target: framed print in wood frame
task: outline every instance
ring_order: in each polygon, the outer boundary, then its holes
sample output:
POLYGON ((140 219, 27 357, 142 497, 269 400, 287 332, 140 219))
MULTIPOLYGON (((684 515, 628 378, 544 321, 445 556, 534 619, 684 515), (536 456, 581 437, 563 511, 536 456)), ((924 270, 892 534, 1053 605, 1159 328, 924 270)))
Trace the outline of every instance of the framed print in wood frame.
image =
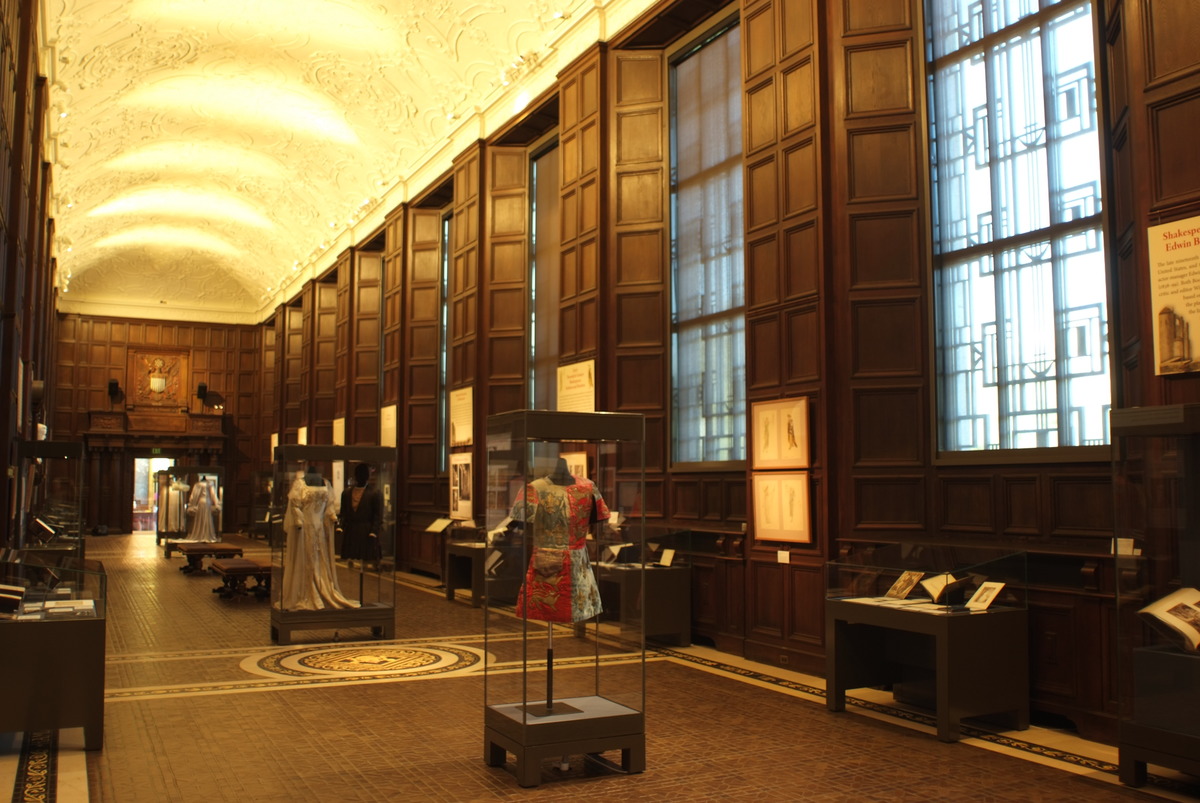
POLYGON ((808 422, 808 397, 795 397, 782 400, 752 403, 752 469, 793 469, 809 467, 808 422))
POLYGON ((472 494, 472 452, 463 452, 450 454, 449 472, 450 476, 450 503, 449 518, 453 520, 471 520, 473 515, 472 494))
POLYGON ((809 508, 809 472, 765 472, 753 474, 753 488, 755 539, 759 541, 783 541, 795 543, 812 543, 812 535, 809 508))

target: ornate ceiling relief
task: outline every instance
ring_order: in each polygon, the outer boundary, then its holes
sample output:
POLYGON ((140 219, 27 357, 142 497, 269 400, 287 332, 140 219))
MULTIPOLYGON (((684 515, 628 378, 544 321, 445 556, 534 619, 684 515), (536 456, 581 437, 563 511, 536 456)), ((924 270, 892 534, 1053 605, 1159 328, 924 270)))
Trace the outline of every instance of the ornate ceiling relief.
POLYGON ((60 310, 170 319, 217 319, 258 323, 302 281, 328 267, 337 253, 380 225, 384 214, 445 171, 464 146, 509 120, 519 98, 537 96, 574 55, 651 6, 652 0, 53 0, 43 0, 40 35, 50 91, 47 152, 54 164, 54 208, 60 310))

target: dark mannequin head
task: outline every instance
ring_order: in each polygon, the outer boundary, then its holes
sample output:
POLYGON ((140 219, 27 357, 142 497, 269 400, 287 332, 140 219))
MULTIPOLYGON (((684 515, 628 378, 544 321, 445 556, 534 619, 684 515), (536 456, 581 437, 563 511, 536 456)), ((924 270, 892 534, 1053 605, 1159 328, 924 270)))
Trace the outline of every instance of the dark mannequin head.
POLYGON ((365 487, 368 483, 370 479, 370 466, 365 463, 359 463, 355 468, 355 484, 359 487, 365 487))

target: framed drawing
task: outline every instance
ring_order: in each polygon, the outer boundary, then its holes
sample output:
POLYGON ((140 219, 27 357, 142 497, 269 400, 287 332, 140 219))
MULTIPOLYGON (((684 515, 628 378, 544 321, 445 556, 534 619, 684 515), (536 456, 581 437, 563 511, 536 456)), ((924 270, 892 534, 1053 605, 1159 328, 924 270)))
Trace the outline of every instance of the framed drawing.
POLYGON ((808 472, 769 472, 753 474, 753 490, 755 539, 759 541, 783 541, 797 543, 812 543, 809 509, 808 472))
POLYGON ((753 470, 770 469, 790 469, 805 468, 809 467, 808 426, 808 397, 796 397, 775 401, 753 403, 752 408, 752 466, 753 470))
POLYGON ((473 517, 472 504, 472 455, 469 451, 462 453, 451 453, 449 469, 450 479, 450 513, 449 518, 453 520, 469 520, 473 517))

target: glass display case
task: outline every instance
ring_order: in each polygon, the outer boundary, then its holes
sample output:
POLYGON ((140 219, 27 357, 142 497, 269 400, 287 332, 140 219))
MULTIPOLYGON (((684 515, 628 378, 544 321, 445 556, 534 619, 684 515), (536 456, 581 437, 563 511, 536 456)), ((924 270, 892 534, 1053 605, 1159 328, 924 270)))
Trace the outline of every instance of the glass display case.
POLYGON ((271 500, 274 481, 274 471, 254 471, 251 480, 253 488, 250 511, 250 521, 247 528, 247 533, 250 537, 257 538, 269 539, 271 528, 271 500))
POLYGON ((16 536, 12 541, 14 547, 28 551, 35 551, 51 558, 61 555, 82 557, 84 553, 84 540, 82 536, 83 448, 81 442, 23 441, 18 443, 19 511, 16 536))
POLYGON ((0 563, 0 654, 8 658, 0 662, 0 733, 84 727, 85 749, 101 749, 103 740, 105 657, 106 577, 102 564, 64 554, 50 555, 40 551, 6 550, 0 563))
POLYGON ((222 466, 174 465, 155 474, 155 505, 156 543, 172 540, 219 541, 224 530, 224 488, 222 466))
POLYGON ((271 640, 287 645, 296 631, 369 629, 372 637, 395 637, 395 449, 383 447, 285 445, 276 447, 270 511, 272 560, 271 601, 271 640))
POLYGON ((644 420, 639 414, 514 411, 487 418, 485 606, 485 762, 491 766, 504 766, 508 753, 514 754, 517 782, 526 787, 540 784, 543 760, 582 757, 590 769, 640 773, 645 768, 645 703, 643 595, 648 570, 642 509, 644 478, 644 420), (605 607, 606 577, 617 576, 622 602, 605 607), (619 765, 603 755, 619 749, 619 765))
POLYGON ((1195 714, 1200 708, 1200 499, 1193 488, 1200 479, 1200 403, 1168 406, 1118 409, 1111 412, 1114 455, 1115 536, 1113 545, 1117 612, 1117 664, 1119 719, 1119 771, 1122 782, 1139 787, 1147 781, 1147 764, 1200 776, 1200 723, 1195 714))
POLYGON ((831 711, 844 711, 847 689, 890 685, 896 701, 935 710, 938 737, 944 741, 956 741, 963 718, 1003 716, 1008 726, 1025 730, 1029 720, 1027 605, 1027 561, 1024 553, 977 547, 907 543, 860 548, 844 558, 827 563, 826 636, 827 707, 831 711))

